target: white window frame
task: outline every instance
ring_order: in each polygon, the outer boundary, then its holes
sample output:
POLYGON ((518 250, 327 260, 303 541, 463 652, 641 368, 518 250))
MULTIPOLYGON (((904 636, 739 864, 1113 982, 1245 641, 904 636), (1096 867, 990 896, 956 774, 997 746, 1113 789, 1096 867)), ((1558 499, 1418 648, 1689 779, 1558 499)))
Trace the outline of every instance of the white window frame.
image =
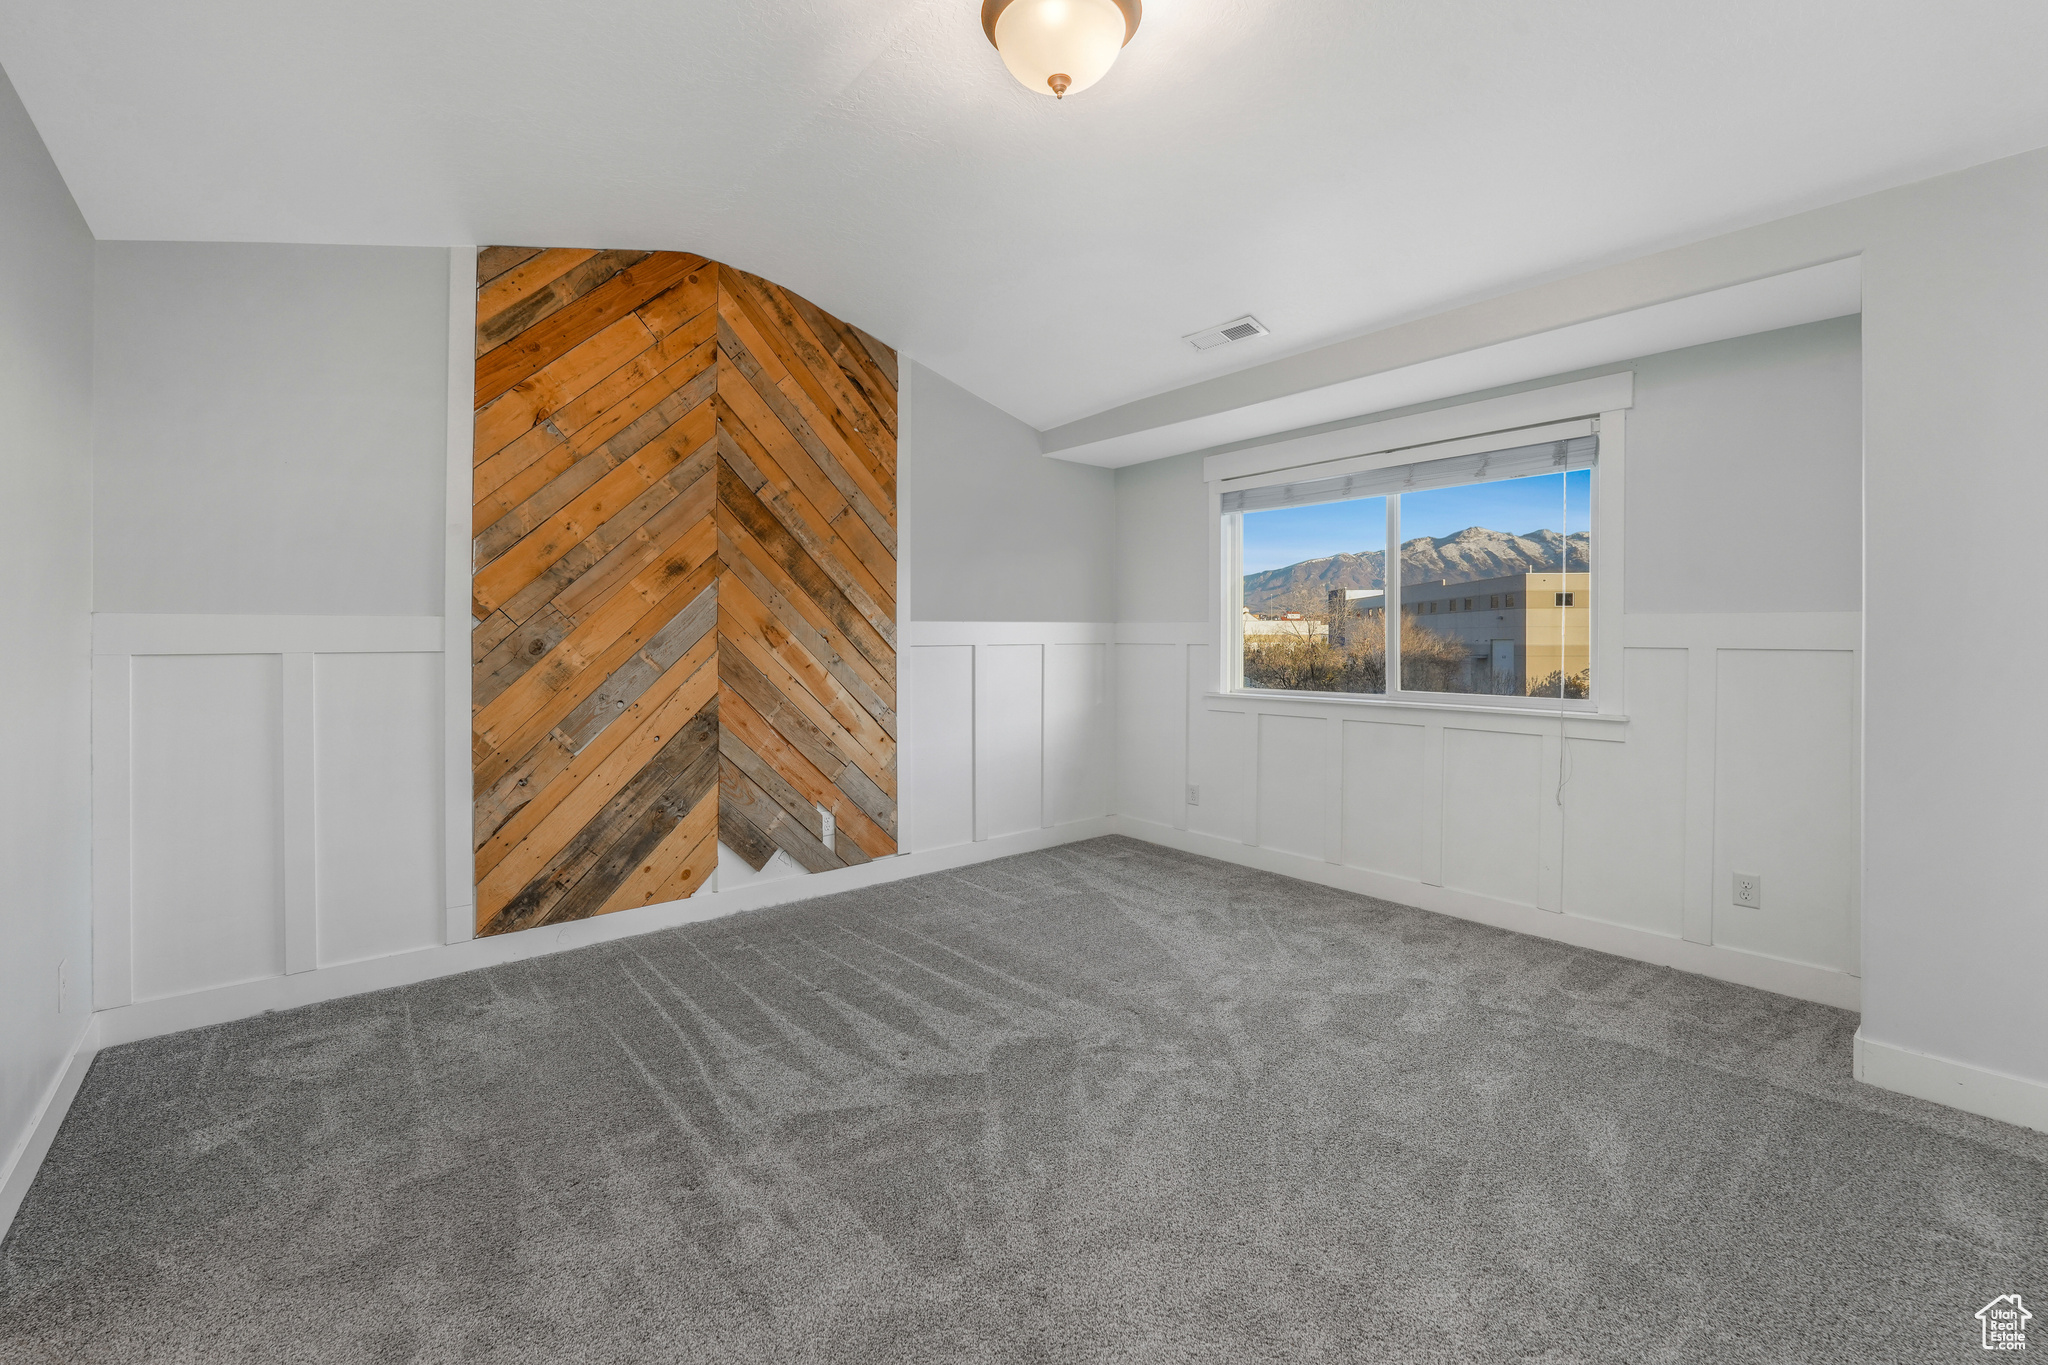
MULTIPOLYGON (((1212 604, 1211 635, 1217 644, 1215 673, 1208 696, 1304 700, 1379 708, 1625 715, 1622 645, 1623 519, 1627 411, 1634 405, 1632 371, 1376 422, 1368 422, 1262 443, 1208 457, 1204 465, 1211 525, 1212 604), (1224 491, 1313 479, 1554 440, 1592 430, 1600 437, 1589 512, 1592 537, 1591 695, 1587 699, 1523 698, 1400 690, 1383 695, 1250 689, 1242 686, 1243 604, 1242 515, 1221 510, 1224 491)), ((1387 600, 1390 675, 1398 677, 1399 574, 1390 572, 1387 600)), ((1388 498, 1388 564, 1398 564, 1400 535, 1394 501, 1388 498)))

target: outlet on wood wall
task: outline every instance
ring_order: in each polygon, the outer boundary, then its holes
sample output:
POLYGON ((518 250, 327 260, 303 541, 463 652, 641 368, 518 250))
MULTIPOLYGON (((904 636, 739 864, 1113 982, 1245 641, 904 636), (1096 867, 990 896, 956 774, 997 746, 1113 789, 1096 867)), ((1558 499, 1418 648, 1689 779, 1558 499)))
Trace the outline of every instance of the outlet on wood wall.
POLYGON ((485 247, 478 263, 473 585, 473 759, 478 933, 504 932, 691 896, 709 880, 720 840, 758 869, 778 850, 816 872, 896 852, 896 355, 872 338, 772 283, 688 253, 485 247))

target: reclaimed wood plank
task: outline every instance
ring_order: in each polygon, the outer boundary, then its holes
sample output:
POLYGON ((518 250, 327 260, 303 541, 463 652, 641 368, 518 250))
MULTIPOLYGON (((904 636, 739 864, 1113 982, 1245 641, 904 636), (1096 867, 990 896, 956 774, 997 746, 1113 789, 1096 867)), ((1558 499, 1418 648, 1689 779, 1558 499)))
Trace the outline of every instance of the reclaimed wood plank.
POLYGON ((879 576, 892 576, 896 539, 892 518, 879 507, 846 467, 817 441, 800 441, 794 433, 803 423, 743 341, 721 321, 721 345, 761 406, 756 411, 742 411, 742 418, 774 455, 775 461, 791 474, 827 519, 835 522, 849 512, 867 529, 870 539, 886 547, 888 566, 874 569, 879 576))
MULTIPOLYGON (((645 811, 632 816, 625 808, 613 817, 615 833, 605 830, 593 836, 593 842, 611 842, 547 915, 550 922, 564 922, 602 914, 619 887, 701 811, 710 812, 713 824, 720 804, 719 763, 714 748, 701 751, 645 811)), ((715 734, 715 702, 692 725, 709 722, 715 734)), ((684 834, 693 848, 703 836, 688 829, 684 834)))
MULTIPOLYGON (((650 826, 665 834, 688 813, 690 806, 671 799, 671 787, 693 790, 707 779, 716 782, 716 700, 674 734, 645 766, 633 774, 597 815, 565 843, 536 876, 488 917, 481 902, 477 910, 486 932, 505 932, 553 921, 556 908, 621 838, 642 837, 650 826)), ((634 858, 651 849, 633 848, 634 858)))
POLYGON ((894 796, 893 752, 883 758, 868 753, 798 687, 777 685, 779 669, 745 635, 728 628, 729 618, 721 613, 718 656, 721 679, 739 693, 821 771, 831 764, 841 768, 849 764, 862 770, 870 779, 894 796))
POLYGON ((508 635, 518 627, 519 623, 502 612, 495 612, 480 620, 472 620, 472 666, 478 663, 508 635))
POLYGON ((705 792, 691 811, 634 870, 619 878, 616 888, 596 913, 601 914, 686 898, 706 886, 715 867, 720 796, 715 786, 705 792))
POLYGON ((721 821, 728 815, 744 819, 808 872, 823 872, 846 866, 844 860, 823 845, 820 839, 764 793, 743 771, 729 761, 721 759, 719 785, 721 821))
POLYGON ((585 747, 685 658, 692 657, 716 626, 720 589, 715 586, 704 589, 687 607, 662 627, 637 651, 615 667, 602 683, 559 721, 554 730, 578 750, 585 747))
POLYGON ((739 452, 728 459, 760 498, 804 545, 857 605, 865 598, 864 611, 892 618, 896 576, 894 557, 884 552, 877 561, 880 572, 868 565, 839 532, 833 519, 825 517, 788 477, 780 461, 771 453, 774 435, 784 430, 774 418, 749 404, 746 381, 734 377, 734 368, 721 359, 718 401, 721 440, 729 440, 739 452), (762 441, 762 432, 769 433, 769 444, 762 441))
POLYGON ((520 331, 477 358, 474 403, 478 409, 681 280, 702 258, 663 252, 623 269, 566 308, 520 331))
MULTIPOLYGON (((708 633, 608 726, 579 751, 560 730, 553 730, 478 801, 476 828, 477 875, 481 878, 537 834, 540 848, 554 847, 588 819, 628 775, 642 765, 661 737, 698 712, 717 690, 715 633, 708 633), (567 803, 572 808, 547 831, 539 827, 567 803)), ((545 858, 531 861, 528 879, 545 858)))
POLYGON ((637 316, 629 313, 518 383, 479 409, 475 417, 474 449, 479 453, 499 451, 639 357, 655 349, 658 343, 637 316))
POLYGON ((609 596, 623 581, 630 579, 711 514, 717 480, 709 467, 716 454, 709 445, 656 486, 673 492, 673 497, 642 524, 620 538, 586 570, 562 587, 552 600, 553 607, 572 617, 581 618, 609 596))
POLYGON ((715 308, 718 285, 718 270, 715 262, 701 261, 700 266, 686 273, 680 281, 640 306, 637 311, 644 322, 655 335, 664 337, 678 328, 690 323, 715 308))
POLYGON ((687 254, 520 248, 480 253, 473 486, 472 758, 479 927, 497 933, 672 899, 714 882, 721 836, 748 848, 757 863, 778 849, 812 872, 894 853, 897 713, 895 468, 897 357, 874 339, 773 283, 687 254), (670 745, 708 711, 717 716, 715 758, 677 769, 670 745), (834 848, 823 845, 820 806, 838 822, 834 848))
MULTIPOLYGON (((822 469, 837 465, 849 484, 859 488, 879 526, 894 527, 894 436, 884 432, 871 442, 850 442, 832 425, 844 417, 799 382, 799 376, 808 372, 806 362, 779 327, 749 296, 736 311, 756 323, 756 334, 773 350, 777 365, 762 367, 759 390, 777 417, 822 469), (885 454, 869 448, 874 445, 885 447, 885 454)), ((872 418, 863 418, 868 425, 875 425, 872 418)))
MULTIPOLYGON (((721 679, 720 712, 722 729, 728 729, 749 749, 763 758, 809 801, 833 810, 844 835, 855 840, 870 857, 888 856, 896 851, 894 839, 864 810, 853 805, 833 777, 816 765, 794 746, 735 689, 721 679)), ((832 770, 837 773, 851 766, 842 764, 832 770)))
POLYGON ((822 358, 838 371, 838 379, 857 396, 858 408, 894 438, 898 433, 893 383, 885 378, 848 324, 818 308, 815 304, 762 278, 748 277, 763 294, 795 311, 816 339, 822 351, 822 358))
POLYGON ((761 546, 789 580, 875 668, 894 681, 895 657, 893 642, 885 638, 774 514, 761 502, 746 479, 731 464, 737 448, 727 440, 719 441, 718 511, 761 546))
POLYGON ((743 637, 764 672, 769 672, 764 660, 772 660, 812 702, 842 728, 866 752, 886 758, 893 750, 894 739, 880 724, 803 645, 800 639, 782 626, 773 614, 736 575, 727 574, 718 600, 722 626, 743 637))
POLYGON ((891 387, 886 397, 893 408, 896 404, 900 383, 897 352, 862 329, 849 323, 847 328, 861 343, 863 348, 891 387))
POLYGON ((493 245, 479 248, 477 260, 477 283, 479 288, 520 264, 543 253, 543 248, 508 245, 493 245))
POLYGON ((892 738, 899 738, 892 689, 869 670, 858 669, 841 650, 843 642, 835 641, 835 633, 814 623, 779 586, 747 547, 720 528, 719 554, 727 573, 740 583, 773 614, 779 626, 800 641, 804 650, 882 726, 892 738))
POLYGON ((641 586, 623 592, 593 613, 543 659, 473 718, 473 732, 494 752, 494 761, 477 763, 478 777, 492 779, 563 719, 615 669, 680 612, 716 577, 715 537, 694 531, 672 552, 634 581, 641 586))
POLYGON ((477 334, 477 353, 480 357, 515 336, 572 308, 600 287, 646 257, 648 252, 600 251, 533 294, 492 317, 480 319, 477 334))
POLYGON ((758 873, 772 858, 778 849, 773 839, 732 805, 721 787, 718 805, 718 824, 720 841, 758 873))
POLYGON ((821 353, 800 316, 743 283, 741 311, 756 320, 761 335, 782 359, 782 372, 775 385, 793 416, 784 418, 785 425, 797 420, 808 431, 808 444, 817 444, 827 457, 840 463, 894 519, 893 494, 884 493, 879 484, 879 471, 894 468, 895 440, 872 416, 856 423, 855 415, 840 406, 835 388, 849 388, 842 373, 821 353), (820 371, 829 371, 836 384, 827 384, 820 371))
POLYGON ((754 441, 731 407, 720 406, 720 454, 769 513, 806 552, 840 592, 893 651, 895 644, 893 581, 885 591, 870 572, 854 557, 842 539, 828 527, 822 534, 799 509, 796 498, 768 478, 764 467, 773 464, 761 446, 754 441))
POLYGON ((698 327, 687 327, 660 340, 550 415, 552 424, 567 436, 575 436, 579 450, 589 450, 611 439, 617 432, 712 363, 711 343, 715 341, 715 318, 698 327))
MULTIPOLYGON (((495 318, 508 308, 524 300, 599 253, 594 249, 572 248, 554 248, 539 251, 487 280, 480 281, 477 297, 476 316, 481 324, 495 318)), ((483 260, 480 252, 479 265, 482 274, 483 260)))
POLYGON ((478 570, 473 581, 473 600, 487 611, 501 604, 628 503, 634 501, 713 438, 714 420, 708 402, 677 423, 666 435, 607 472, 508 549, 478 570))
MULTIPOLYGON (((883 373, 851 326, 791 292, 764 280, 759 286, 796 310, 827 350, 827 358, 841 371, 844 381, 856 391, 865 410, 893 438, 900 436, 894 380, 883 373)), ((893 470, 895 446, 891 443, 889 464, 893 470)))
MULTIPOLYGON (((501 450, 483 457, 472 469, 472 503, 479 502, 502 489, 507 482, 547 457, 552 449, 566 445, 566 437, 552 422, 541 424, 501 450)), ((530 494, 522 494, 507 498, 508 505, 514 505, 530 494)), ((561 465, 546 475, 550 479, 560 472, 561 465)), ((485 520, 474 523, 480 528, 490 523, 485 520)))
MULTIPOLYGON (((819 803, 810 801, 768 761, 759 755, 731 727, 721 724, 720 757, 735 766, 748 777, 759 791, 775 804, 822 846, 823 828, 818 812, 819 803)), ((831 852, 848 866, 871 860, 851 836, 837 835, 831 852)), ((836 799, 825 807, 834 813, 835 823, 845 805, 836 799)))
POLYGON ((474 712, 490 702, 566 637, 575 623, 549 607, 518 628, 474 666, 472 674, 472 708, 474 712))
POLYGON ((835 433, 844 448, 834 450, 855 471, 894 467, 895 436, 872 410, 865 395, 830 355, 831 345, 813 329, 803 311, 794 306, 792 297, 757 277, 743 276, 747 306, 772 333, 784 357, 787 374, 778 384, 793 403, 806 412, 806 420, 831 430, 818 433, 829 441, 835 433))

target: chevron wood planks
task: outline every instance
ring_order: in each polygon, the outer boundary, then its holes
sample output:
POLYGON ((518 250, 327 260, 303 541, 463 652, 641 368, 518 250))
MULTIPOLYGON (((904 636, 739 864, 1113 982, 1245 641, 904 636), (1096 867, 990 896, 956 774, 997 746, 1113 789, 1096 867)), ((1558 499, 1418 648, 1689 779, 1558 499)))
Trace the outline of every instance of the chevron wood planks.
POLYGON ((691 896, 712 878, 721 842, 758 869, 779 851, 810 872, 861 863, 896 852, 896 355, 872 338, 772 283, 688 253, 504 247, 479 252, 475 389, 472 734, 478 933, 495 934, 691 896), (821 806, 836 828, 827 844, 821 806))

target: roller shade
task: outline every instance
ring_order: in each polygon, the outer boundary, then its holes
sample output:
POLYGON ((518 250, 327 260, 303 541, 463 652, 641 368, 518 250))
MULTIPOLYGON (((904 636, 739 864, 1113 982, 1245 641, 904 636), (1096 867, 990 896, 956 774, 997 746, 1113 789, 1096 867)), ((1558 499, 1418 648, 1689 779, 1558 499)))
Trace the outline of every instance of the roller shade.
POLYGON ((1220 508, 1226 513, 1255 511, 1385 495, 1485 481, 1509 479, 1590 467, 1597 461, 1598 435, 1586 436, 1421 462, 1366 470, 1335 477, 1224 491, 1220 508))

